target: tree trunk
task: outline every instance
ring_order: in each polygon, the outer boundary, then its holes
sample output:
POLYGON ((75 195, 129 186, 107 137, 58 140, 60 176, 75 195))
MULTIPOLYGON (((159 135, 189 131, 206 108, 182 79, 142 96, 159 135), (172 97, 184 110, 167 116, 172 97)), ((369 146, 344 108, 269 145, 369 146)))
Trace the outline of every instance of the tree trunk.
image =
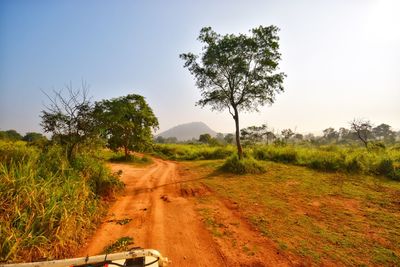
POLYGON ((363 142, 365 147, 368 149, 368 141, 363 139, 362 138, 362 142, 363 142))
POLYGON ((238 153, 239 160, 243 158, 243 152, 242 147, 240 141, 240 134, 239 119, 239 115, 237 110, 235 107, 234 112, 235 110, 235 115, 233 116, 235 121, 236 137, 236 141, 238 153))
POLYGON ((124 146, 125 159, 128 160, 129 150, 128 151, 128 146, 124 146))
POLYGON ((69 162, 73 162, 72 161, 74 158, 74 152, 76 145, 74 142, 73 144, 69 145, 67 145, 67 158, 69 162))

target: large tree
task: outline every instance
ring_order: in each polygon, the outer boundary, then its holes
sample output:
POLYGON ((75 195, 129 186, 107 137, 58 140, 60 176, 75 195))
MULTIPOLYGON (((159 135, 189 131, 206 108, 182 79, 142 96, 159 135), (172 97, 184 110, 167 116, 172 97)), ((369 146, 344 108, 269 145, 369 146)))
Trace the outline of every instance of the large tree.
POLYGON ((123 148, 125 153, 125 157, 128 157, 130 150, 135 151, 145 150, 153 141, 152 130, 158 129, 158 120, 150 107, 146 102, 144 97, 136 94, 129 94, 129 95, 113 99, 96 102, 94 114, 103 130, 103 133, 107 139, 109 147, 114 150, 121 148, 123 148))
POLYGON ((278 73, 278 63, 281 58, 279 51, 279 38, 277 34, 279 29, 275 26, 264 27, 260 26, 251 30, 250 35, 240 34, 236 35, 232 34, 222 35, 218 34, 209 27, 201 29, 198 40, 204 44, 202 53, 198 55, 191 53, 181 54, 180 56, 185 62, 184 67, 187 67, 196 80, 196 84, 200 90, 202 98, 196 103, 202 107, 209 105, 215 110, 221 111, 227 108, 235 122, 236 140, 239 158, 244 157, 240 141, 239 111, 258 111, 259 106, 274 103, 276 93, 283 91, 284 73, 278 73))

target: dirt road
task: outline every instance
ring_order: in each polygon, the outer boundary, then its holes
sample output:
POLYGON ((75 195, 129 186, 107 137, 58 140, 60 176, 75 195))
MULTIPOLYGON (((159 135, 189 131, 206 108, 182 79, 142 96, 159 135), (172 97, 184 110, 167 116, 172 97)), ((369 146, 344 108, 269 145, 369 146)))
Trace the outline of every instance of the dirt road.
MULTIPOLYGON (((146 248, 152 248, 158 250, 172 261, 172 266, 247 266, 290 265, 286 258, 281 257, 269 243, 260 240, 259 234, 252 232, 244 221, 236 231, 238 239, 243 238, 248 243, 248 239, 256 240, 262 258, 268 258, 269 265, 260 259, 249 263, 246 254, 241 261, 241 248, 236 252, 224 241, 219 241, 206 229, 201 217, 195 212, 195 200, 182 194, 182 179, 191 178, 179 175, 176 163, 158 159, 154 159, 154 164, 141 168, 126 164, 112 164, 111 168, 115 171, 122 170, 123 174, 121 178, 126 185, 124 193, 118 197, 111 207, 107 217, 89 242, 86 248, 81 251, 80 256, 100 254, 106 246, 115 242, 118 238, 126 236, 133 237, 135 246, 146 248), (115 223, 122 220, 129 221, 125 224, 115 223)), ((228 208, 221 206, 221 212, 227 217, 235 216, 228 208)))

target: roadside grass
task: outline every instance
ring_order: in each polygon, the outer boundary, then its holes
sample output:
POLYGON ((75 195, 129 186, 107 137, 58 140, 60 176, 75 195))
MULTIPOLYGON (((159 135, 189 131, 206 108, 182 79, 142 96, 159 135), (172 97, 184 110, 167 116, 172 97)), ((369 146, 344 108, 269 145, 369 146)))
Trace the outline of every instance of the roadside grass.
POLYGON ((66 160, 65 154, 61 147, 54 145, 47 147, 43 150, 33 146, 28 146, 23 142, 0 142, 0 262, 11 262, 32 261, 42 259, 54 259, 72 256, 80 246, 85 239, 101 221, 101 217, 104 213, 106 206, 102 199, 108 198, 124 186, 121 181, 107 169, 102 162, 87 154, 78 154, 72 163, 66 160))
MULTIPOLYGON (((328 173, 313 170, 304 167, 264 161, 263 165, 267 172, 263 174, 255 174, 238 176, 215 171, 215 167, 223 165, 223 160, 213 160, 211 161, 198 161, 181 163, 185 168, 190 170, 190 175, 199 178, 203 178, 200 182, 212 189, 216 196, 235 202, 241 215, 245 218, 263 235, 274 242, 279 249, 302 258, 307 262, 311 261, 316 265, 333 263, 344 265, 361 266, 365 265, 400 266, 400 183, 381 176, 374 176, 350 174, 332 172, 328 173)), ((218 220, 215 213, 207 209, 199 212, 205 219, 206 224, 214 235, 219 236, 218 220)), ((199 200, 212 206, 213 197, 202 196, 199 200)))
POLYGON ((382 175, 394 180, 400 181, 400 148, 396 146, 385 148, 378 148, 367 150, 358 146, 338 145, 315 146, 289 145, 284 146, 274 145, 257 145, 250 148, 255 159, 261 160, 288 163, 307 167, 321 171, 328 172, 335 172, 337 171, 349 173, 358 173, 374 175, 382 175))

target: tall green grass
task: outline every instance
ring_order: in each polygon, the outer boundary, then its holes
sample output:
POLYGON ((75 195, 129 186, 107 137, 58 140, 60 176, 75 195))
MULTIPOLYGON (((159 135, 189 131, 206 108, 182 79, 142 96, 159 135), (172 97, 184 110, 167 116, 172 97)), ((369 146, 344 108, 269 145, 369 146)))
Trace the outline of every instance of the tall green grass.
POLYGON ((278 162, 291 163, 297 165, 310 167, 310 168, 323 171, 340 171, 352 173, 361 173, 378 175, 382 175, 395 180, 400 180, 400 149, 396 147, 369 151, 363 148, 356 147, 336 146, 309 147, 295 146, 257 146, 253 148, 253 156, 259 160, 268 160, 278 162))
POLYGON ((66 159, 61 147, 53 145, 48 147, 44 151, 32 146, 27 146, 22 142, 0 142, 0 261, 7 262, 31 261, 45 258, 51 259, 71 256, 83 242, 86 237, 100 220, 104 209, 104 204, 100 201, 102 197, 108 197, 124 185, 100 162, 93 159, 90 155, 84 154, 78 155, 74 162, 70 163, 66 159))
MULTIPOLYGON (((246 147, 244 152, 248 156, 253 157, 257 160, 265 160, 304 166, 321 171, 332 172, 365 173, 363 174, 382 175, 394 180, 400 180, 400 146, 394 146, 386 148, 382 147, 377 147, 367 150, 364 147, 339 145, 320 146, 292 145, 257 145, 246 147)), ((154 146, 154 154, 163 158, 175 160, 198 160, 225 159, 236 153, 236 147, 231 145, 225 146, 193 145, 185 144, 158 144, 154 146)))
POLYGON ((226 158, 230 156, 236 151, 236 147, 230 145, 228 146, 213 146, 202 144, 195 145, 187 144, 156 144, 153 148, 154 152, 152 153, 155 155, 166 159, 177 160, 203 160, 218 159, 222 159, 226 158))

